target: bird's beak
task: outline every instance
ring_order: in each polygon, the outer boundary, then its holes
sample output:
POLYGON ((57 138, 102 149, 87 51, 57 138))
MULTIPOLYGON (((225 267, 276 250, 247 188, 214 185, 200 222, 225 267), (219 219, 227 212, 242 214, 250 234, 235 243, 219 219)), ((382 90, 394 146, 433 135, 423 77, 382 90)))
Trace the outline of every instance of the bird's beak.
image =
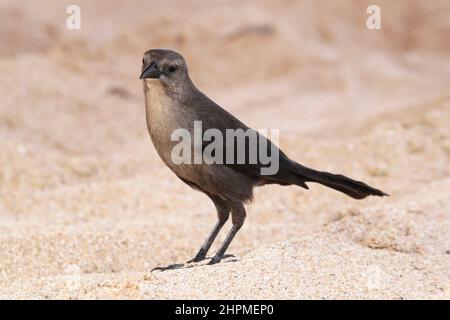
POLYGON ((152 62, 143 70, 140 76, 140 79, 153 78, 157 79, 158 78, 160 77, 162 73, 158 68, 155 62, 152 62))

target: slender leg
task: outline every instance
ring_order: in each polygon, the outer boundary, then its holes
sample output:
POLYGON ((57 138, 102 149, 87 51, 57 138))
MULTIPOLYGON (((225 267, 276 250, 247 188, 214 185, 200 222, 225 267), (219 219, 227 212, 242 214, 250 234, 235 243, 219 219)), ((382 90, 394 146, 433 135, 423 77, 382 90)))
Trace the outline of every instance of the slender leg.
POLYGON ((219 262, 223 257, 228 247, 237 233, 244 223, 246 215, 245 207, 240 203, 233 203, 231 208, 232 220, 233 225, 225 240, 220 247, 215 255, 209 263, 210 264, 214 264, 219 262))
POLYGON ((200 249, 196 255, 193 259, 187 262, 196 262, 204 260, 208 251, 218 234, 229 217, 230 210, 227 204, 221 199, 217 197, 210 196, 216 207, 218 216, 218 221, 210 233, 200 249))

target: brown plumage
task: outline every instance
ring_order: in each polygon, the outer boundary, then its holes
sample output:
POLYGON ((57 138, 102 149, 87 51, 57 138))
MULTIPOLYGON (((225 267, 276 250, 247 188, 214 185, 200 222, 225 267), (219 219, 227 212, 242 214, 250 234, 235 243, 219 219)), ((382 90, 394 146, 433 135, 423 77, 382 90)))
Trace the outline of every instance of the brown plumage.
MULTIPOLYGON (((180 54, 170 50, 152 49, 144 53, 141 78, 143 80, 148 130, 152 141, 158 153, 166 165, 183 181, 195 189, 204 192, 215 204, 219 220, 193 260, 198 261, 204 259, 213 241, 231 213, 233 226, 226 239, 210 263, 216 263, 221 259, 235 235, 244 223, 246 213, 243 204, 252 200, 254 187, 266 184, 295 185, 308 189, 307 182, 319 183, 344 193, 356 199, 361 199, 371 195, 384 197, 385 193, 362 182, 356 181, 344 176, 314 170, 303 166, 289 159, 285 154, 269 141, 268 147, 276 148, 279 153, 279 171, 273 175, 261 175, 262 163, 251 164, 247 163, 241 164, 174 164, 171 159, 172 148, 179 142, 170 140, 173 130, 185 128, 193 135, 194 121, 202 121, 203 130, 214 128, 225 134, 225 129, 235 129, 252 130, 232 115, 215 103, 195 87, 190 78, 185 60, 180 54)), ((247 154, 251 148, 259 148, 248 143, 244 146, 247 154)), ((265 138, 257 133, 259 140, 265 138)))

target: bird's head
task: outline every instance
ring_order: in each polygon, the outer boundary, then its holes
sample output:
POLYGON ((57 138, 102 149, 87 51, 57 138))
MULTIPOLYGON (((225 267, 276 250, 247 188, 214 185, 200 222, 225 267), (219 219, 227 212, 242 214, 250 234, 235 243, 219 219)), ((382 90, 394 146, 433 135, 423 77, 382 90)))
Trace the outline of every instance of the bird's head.
POLYGON ((161 82, 166 86, 173 89, 182 87, 189 79, 188 71, 186 63, 183 57, 178 53, 174 51, 165 49, 150 49, 144 53, 142 64, 142 71, 139 79, 156 79, 161 82))

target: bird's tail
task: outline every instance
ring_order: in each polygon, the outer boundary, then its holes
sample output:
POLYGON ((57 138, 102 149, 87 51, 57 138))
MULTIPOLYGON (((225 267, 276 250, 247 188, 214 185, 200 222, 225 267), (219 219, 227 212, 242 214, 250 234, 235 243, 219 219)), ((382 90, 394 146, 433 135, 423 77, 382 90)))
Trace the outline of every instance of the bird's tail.
POLYGON ((377 196, 387 196, 389 195, 380 190, 372 187, 362 182, 354 180, 342 175, 338 174, 334 174, 326 172, 317 171, 297 164, 296 169, 296 174, 302 179, 306 182, 312 182, 319 183, 328 187, 339 191, 353 198, 358 199, 362 199, 370 195, 377 196))

